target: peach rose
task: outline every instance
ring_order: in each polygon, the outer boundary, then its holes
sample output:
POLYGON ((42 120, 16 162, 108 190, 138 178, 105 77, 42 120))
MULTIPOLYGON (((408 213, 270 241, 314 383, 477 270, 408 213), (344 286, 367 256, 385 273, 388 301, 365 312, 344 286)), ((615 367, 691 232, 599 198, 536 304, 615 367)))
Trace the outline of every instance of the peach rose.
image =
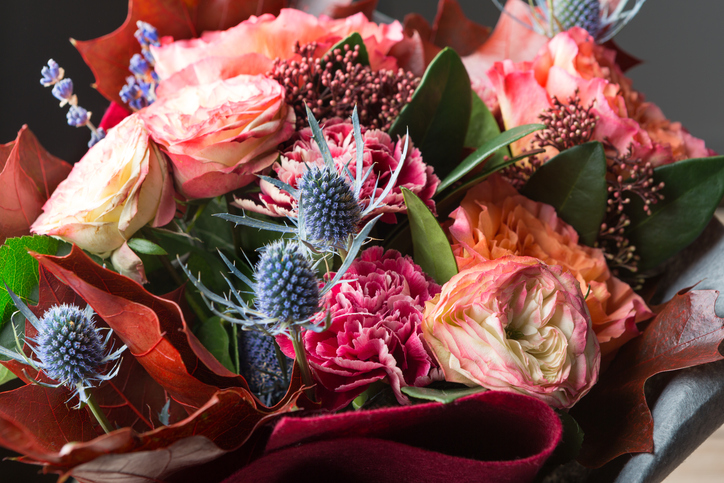
MULTIPOLYGON (((252 54, 259 54, 271 60, 278 58, 287 59, 292 57, 295 43, 305 44, 315 41, 322 47, 320 55, 336 43, 356 31, 363 37, 369 56, 373 70, 398 68, 397 61, 390 56, 393 48, 401 49, 397 44, 409 42, 404 35, 402 26, 396 21, 388 25, 372 23, 361 13, 342 19, 337 20, 324 16, 316 17, 295 9, 282 9, 278 17, 267 14, 258 17, 254 16, 234 27, 225 31, 204 32, 200 38, 173 42, 171 38, 162 38, 162 46, 151 48, 156 61, 155 70, 162 80, 166 79, 199 61, 211 58, 222 58, 233 63, 235 58, 252 54)), ((256 73, 266 72, 261 70, 256 73)))
POLYGON ((172 182, 165 159, 155 144, 149 140, 149 135, 137 114, 133 114, 108 131, 106 138, 92 147, 80 161, 74 165, 68 177, 60 183, 43 207, 43 212, 31 226, 32 233, 58 237, 105 258, 118 248, 144 225, 161 226, 171 221, 176 209, 172 182))
POLYGON ((572 407, 597 381, 601 356, 583 296, 574 277, 559 266, 549 266, 532 257, 507 256, 470 266, 453 277, 444 285, 440 294, 426 304, 422 327, 424 337, 444 372, 446 380, 471 386, 478 385, 491 389, 527 394, 537 398, 556 408, 572 407))
POLYGON ((277 157, 277 147, 294 133, 295 112, 284 103, 284 89, 279 83, 263 76, 241 75, 202 84, 182 87, 139 112, 154 140, 162 146, 169 155, 174 167, 173 173, 179 192, 189 198, 208 198, 224 194, 243 186, 255 179, 255 175, 271 165, 277 157))
POLYGON ((559 265, 576 278, 583 293, 589 293, 586 302, 603 355, 609 354, 639 333, 635 324, 653 316, 641 297, 635 294, 629 285, 610 274, 602 250, 579 245, 577 232, 569 225, 559 218, 552 206, 531 200, 521 195, 498 175, 492 177, 470 190, 459 207, 450 215, 455 221, 448 229, 453 241, 452 246, 460 271, 485 261, 511 255, 533 256, 550 265, 559 265))
MULTIPOLYGON (((643 97, 631 89, 629 83, 615 62, 615 53, 605 47, 596 45, 594 39, 583 29, 577 27, 557 35, 543 46, 532 61, 515 63, 511 60, 497 61, 488 72, 488 77, 496 95, 501 115, 506 129, 524 124, 540 122, 539 115, 551 105, 554 97, 564 102, 578 91, 583 107, 593 104, 593 113, 599 117, 592 139, 609 142, 623 154, 633 147, 635 156, 656 166, 687 158, 710 156, 712 152, 706 149, 703 142, 692 137, 678 124, 671 124, 654 105, 643 103, 643 97)), ((513 149, 516 153, 531 147, 532 135, 514 143, 513 149)), ((552 147, 550 155, 557 154, 552 147)))

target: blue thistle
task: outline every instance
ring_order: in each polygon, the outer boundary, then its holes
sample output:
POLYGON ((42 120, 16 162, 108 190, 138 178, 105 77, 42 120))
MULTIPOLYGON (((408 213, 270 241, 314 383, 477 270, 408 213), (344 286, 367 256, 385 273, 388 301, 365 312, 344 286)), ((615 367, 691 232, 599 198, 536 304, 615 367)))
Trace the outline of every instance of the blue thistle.
POLYGON ((242 331, 240 338, 240 371, 248 383, 251 391, 259 397, 265 405, 271 406, 280 400, 286 393, 291 376, 292 360, 282 354, 273 338, 264 334, 253 331, 242 331))
POLYGON ((343 176, 335 168, 313 166, 304 173, 298 182, 299 198, 304 203, 302 224, 309 239, 324 241, 333 246, 346 244, 349 236, 357 233, 357 227, 361 219, 361 209, 352 187, 343 176))
POLYGON ((320 294, 317 276, 311 262, 300 249, 298 243, 283 240, 279 240, 264 247, 256 268, 254 291, 257 297, 256 302, 257 307, 266 317, 278 320, 283 323, 289 324, 311 318, 319 309, 320 294))
POLYGON ((64 71, 53 59, 49 59, 46 66, 41 69, 41 73, 42 77, 39 82, 44 86, 47 87, 56 83, 62 79, 64 75, 64 71))
POLYGON ((627 9, 630 0, 622 0, 611 10, 610 2, 602 0, 529 0, 530 6, 526 18, 517 18, 505 9, 499 0, 492 0, 495 5, 505 14, 509 15, 515 20, 530 29, 552 38, 558 33, 576 26, 586 29, 598 43, 603 43, 612 38, 636 15, 646 0, 634 0, 633 5, 627 9))
POLYGON ((17 349, 17 353, 0 346, 0 354, 18 361, 40 371, 57 384, 52 385, 34 381, 35 383, 50 387, 65 386, 80 398, 78 407, 83 403, 88 403, 90 396, 86 391, 102 381, 108 380, 116 376, 120 368, 120 357, 126 345, 115 351, 108 345, 113 330, 96 328, 93 318, 95 312, 88 306, 83 310, 76 306, 67 304, 55 305, 47 310, 42 318, 38 319, 9 287, 4 286, 17 308, 38 331, 38 335, 33 339, 27 339, 29 346, 39 360, 30 359, 23 353, 17 334, 15 334, 17 349), (106 375, 102 371, 106 364, 113 361, 118 361, 106 375), (102 330, 109 330, 104 339, 101 335, 102 330))

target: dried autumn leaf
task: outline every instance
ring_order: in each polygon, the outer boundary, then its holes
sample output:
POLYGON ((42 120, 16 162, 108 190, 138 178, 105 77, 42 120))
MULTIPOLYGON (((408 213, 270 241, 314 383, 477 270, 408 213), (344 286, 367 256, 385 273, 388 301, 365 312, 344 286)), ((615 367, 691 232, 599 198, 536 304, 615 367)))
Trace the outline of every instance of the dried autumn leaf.
POLYGON ((192 412, 201 407, 220 389, 235 387, 243 389, 249 397, 249 401, 256 407, 256 402, 248 391, 248 385, 242 377, 231 372, 216 360, 203 346, 189 328, 179 307, 176 303, 151 294, 133 280, 99 266, 74 245, 70 254, 62 258, 35 254, 41 265, 80 295, 113 330, 118 337, 128 346, 130 352, 154 379, 168 391, 171 397, 192 412))
POLYGON ((119 92, 130 74, 128 67, 132 54, 140 52, 140 47, 133 35, 137 28, 136 23, 140 19, 156 27, 160 36, 172 36, 175 40, 197 37, 204 31, 223 30, 236 25, 250 16, 266 13, 278 14, 280 9, 287 4, 285 0, 129 0, 128 16, 122 26, 110 34, 88 41, 72 41, 94 74, 98 91, 108 99, 122 105, 119 92))
POLYGON ((27 126, 23 126, 14 141, 0 146, 0 244, 4 243, 6 238, 20 236, 29 234, 29 228, 42 211, 42 206, 61 181, 66 178, 71 169, 69 164, 53 156, 44 149, 27 126))
POLYGON ((579 459, 582 464, 591 467, 599 467, 618 456, 629 453, 648 452, 653 451, 653 420, 644 395, 644 385, 647 379, 656 374, 694 366, 723 359, 717 349, 724 338, 724 320, 715 315, 714 306, 718 291, 703 291, 679 292, 660 312, 640 336, 624 346, 593 390, 572 409, 571 413, 583 429, 585 436, 579 459))

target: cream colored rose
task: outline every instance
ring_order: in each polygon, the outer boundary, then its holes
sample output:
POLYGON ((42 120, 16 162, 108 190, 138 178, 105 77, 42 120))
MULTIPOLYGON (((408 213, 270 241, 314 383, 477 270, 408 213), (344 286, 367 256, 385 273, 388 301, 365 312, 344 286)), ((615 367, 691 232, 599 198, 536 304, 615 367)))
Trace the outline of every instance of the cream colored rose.
POLYGON ((462 271, 444 285, 440 294, 426 304, 422 327, 425 340, 433 352, 448 381, 481 386, 491 389, 528 394, 558 408, 572 407, 596 382, 600 366, 600 350, 582 294, 574 277, 558 266, 550 266, 532 257, 509 256, 484 262, 462 271))
POLYGON ((138 116, 133 114, 108 131, 106 138, 92 147, 80 161, 75 164, 70 174, 58 187, 43 207, 43 212, 31 226, 31 233, 56 236, 104 258, 120 247, 137 231, 146 224, 161 226, 171 221, 175 212, 173 185, 165 158, 153 142, 138 116))

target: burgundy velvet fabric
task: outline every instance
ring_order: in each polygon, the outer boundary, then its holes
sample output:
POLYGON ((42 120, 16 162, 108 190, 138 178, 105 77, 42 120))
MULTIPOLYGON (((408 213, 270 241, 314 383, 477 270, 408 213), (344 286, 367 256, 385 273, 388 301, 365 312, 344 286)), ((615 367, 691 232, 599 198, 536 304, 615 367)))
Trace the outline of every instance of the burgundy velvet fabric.
POLYGON ((283 417, 276 425, 267 443, 263 456, 228 478, 225 483, 324 481, 357 482, 498 482, 523 483, 530 482, 561 440, 562 430, 559 418, 547 405, 528 396, 490 391, 463 398, 449 404, 434 403, 310 417, 283 417))
POLYGON ((119 123, 125 118, 129 116, 131 112, 121 105, 115 102, 112 102, 106 110, 98 126, 107 131, 109 129, 113 127, 119 123))

